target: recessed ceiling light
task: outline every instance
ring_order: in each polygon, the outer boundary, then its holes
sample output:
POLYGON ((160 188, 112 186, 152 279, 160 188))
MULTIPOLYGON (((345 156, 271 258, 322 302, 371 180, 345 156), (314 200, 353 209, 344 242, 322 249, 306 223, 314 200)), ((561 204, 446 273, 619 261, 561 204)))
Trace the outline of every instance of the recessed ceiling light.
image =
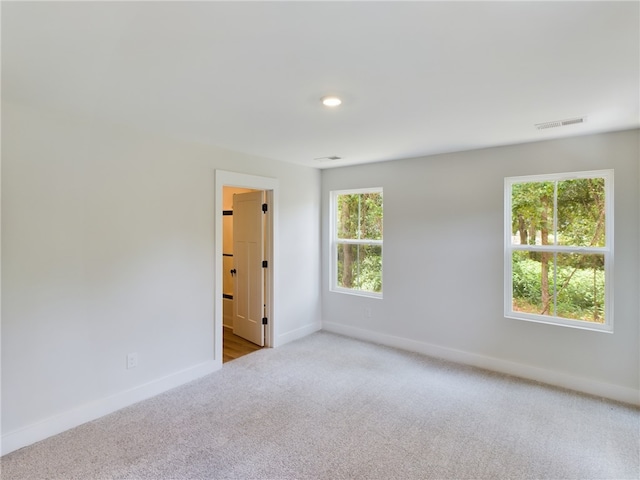
POLYGON ((334 107, 338 106, 343 102, 338 97, 334 96, 326 96, 321 99, 323 105, 330 107, 334 107))

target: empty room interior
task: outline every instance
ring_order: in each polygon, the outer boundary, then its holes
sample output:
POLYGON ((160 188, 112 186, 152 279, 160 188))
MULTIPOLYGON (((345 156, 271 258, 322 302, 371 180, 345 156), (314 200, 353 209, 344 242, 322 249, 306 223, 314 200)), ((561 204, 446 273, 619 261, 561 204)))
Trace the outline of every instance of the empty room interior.
POLYGON ((1 2, 1 478, 353 478, 639 478, 640 470, 640 2, 1 2))

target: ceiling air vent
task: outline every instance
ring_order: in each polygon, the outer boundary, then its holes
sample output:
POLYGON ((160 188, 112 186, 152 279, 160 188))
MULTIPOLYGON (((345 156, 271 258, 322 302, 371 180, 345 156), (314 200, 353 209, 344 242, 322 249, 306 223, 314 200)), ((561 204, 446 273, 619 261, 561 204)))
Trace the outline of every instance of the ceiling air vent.
POLYGON ((577 117, 563 120, 553 121, 536 124, 535 123, 535 127, 539 130, 560 127, 569 125, 578 124, 586 122, 586 117, 577 117))
POLYGON ((331 156, 315 158, 314 160, 321 161, 332 161, 339 160, 343 157, 336 156, 334 155, 335 156, 331 156))

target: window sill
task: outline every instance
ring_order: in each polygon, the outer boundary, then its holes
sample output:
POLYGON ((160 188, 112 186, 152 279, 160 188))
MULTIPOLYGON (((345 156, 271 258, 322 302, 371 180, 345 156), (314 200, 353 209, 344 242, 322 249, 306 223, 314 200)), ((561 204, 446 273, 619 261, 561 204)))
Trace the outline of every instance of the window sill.
POLYGON ((383 294, 381 293, 350 289, 335 287, 330 288, 330 292, 357 296, 370 298, 381 299, 383 298, 383 294))
POLYGON ((530 314, 526 314, 511 312, 505 313, 505 318, 517 320, 551 325, 578 329, 611 334, 613 333, 613 324, 602 324, 576 320, 564 319, 557 317, 548 317, 540 315, 530 314))

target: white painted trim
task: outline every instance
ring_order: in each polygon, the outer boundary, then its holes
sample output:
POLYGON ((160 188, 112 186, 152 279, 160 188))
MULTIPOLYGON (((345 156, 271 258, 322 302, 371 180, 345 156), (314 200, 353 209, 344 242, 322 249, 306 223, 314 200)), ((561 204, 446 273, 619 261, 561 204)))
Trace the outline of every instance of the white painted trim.
POLYGON ((319 322, 317 322, 312 324, 301 327, 278 336, 276 339, 276 343, 274 347, 282 346, 283 345, 294 341, 321 330, 323 325, 319 322))
POLYGON ((15 431, 2 435, 2 455, 6 454, 101 417, 189 382, 218 370, 220 366, 213 361, 208 361, 197 365, 101 399, 82 405, 70 410, 27 426, 15 431))
POLYGON ((635 405, 640 405, 640 390, 619 386, 569 374, 518 363, 492 357, 467 352, 386 334, 369 330, 336 323, 323 321, 322 330, 388 346, 454 362, 481 368, 572 390, 635 405))
POLYGON ((267 218, 267 260, 269 264, 267 271, 267 298, 269 322, 265 334, 265 346, 274 347, 278 332, 277 311, 279 304, 279 288, 276 275, 279 263, 279 252, 278 231, 279 180, 275 178, 257 176, 221 170, 215 170, 215 194, 214 207, 215 217, 214 302, 214 362, 221 367, 223 354, 222 339, 223 334, 222 271, 223 187, 230 186, 255 189, 266 191, 267 203, 270 203, 267 218))

